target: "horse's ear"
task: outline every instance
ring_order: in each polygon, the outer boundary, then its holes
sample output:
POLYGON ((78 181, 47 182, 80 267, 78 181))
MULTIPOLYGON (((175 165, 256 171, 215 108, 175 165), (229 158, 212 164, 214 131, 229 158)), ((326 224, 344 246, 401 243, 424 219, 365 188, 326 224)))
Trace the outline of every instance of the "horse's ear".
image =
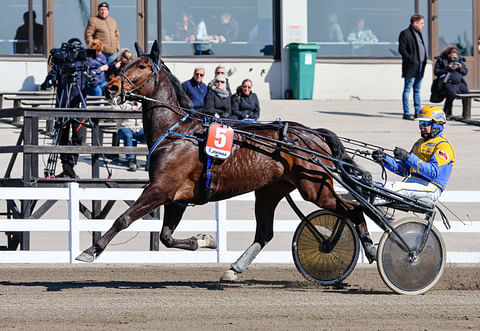
POLYGON ((134 45, 137 53, 137 57, 139 57, 145 54, 143 50, 139 44, 140 43, 136 42, 135 43, 134 45))
POLYGON ((159 58, 160 52, 157 40, 156 39, 153 43, 150 54, 150 56, 154 62, 154 63, 158 63, 159 62, 159 58))

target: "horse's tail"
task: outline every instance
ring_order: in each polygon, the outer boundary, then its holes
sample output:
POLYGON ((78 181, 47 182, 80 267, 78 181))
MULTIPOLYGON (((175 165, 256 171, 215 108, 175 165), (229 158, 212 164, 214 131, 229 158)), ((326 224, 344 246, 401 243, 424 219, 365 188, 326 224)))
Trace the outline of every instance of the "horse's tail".
POLYGON ((360 177, 362 182, 371 182, 371 174, 368 172, 363 170, 357 165, 353 159, 347 152, 343 144, 338 136, 333 132, 327 129, 320 128, 315 130, 325 139, 325 141, 330 148, 332 153, 332 157, 339 161, 334 162, 335 166, 340 170, 341 179, 348 183, 352 184, 352 177, 360 177))

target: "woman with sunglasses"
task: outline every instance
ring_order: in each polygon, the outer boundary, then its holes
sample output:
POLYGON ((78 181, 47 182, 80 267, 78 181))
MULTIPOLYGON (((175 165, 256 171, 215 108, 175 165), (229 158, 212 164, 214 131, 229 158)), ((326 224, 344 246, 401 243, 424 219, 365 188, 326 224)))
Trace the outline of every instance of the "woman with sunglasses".
POLYGON ((386 168, 403 177, 408 177, 406 181, 387 182, 385 185, 386 188, 413 199, 427 198, 433 201, 437 201, 445 188, 452 172, 456 161, 456 156, 452 145, 443 133, 446 117, 444 112, 440 107, 433 105, 429 105, 422 108, 418 115, 419 127, 421 138, 416 141, 410 152, 398 147, 394 148, 394 158, 387 155, 380 149, 373 152, 371 157, 377 162, 383 164, 386 168))
POLYGON ((260 108, 258 98, 256 94, 252 92, 252 81, 249 79, 244 79, 241 86, 237 89, 237 93, 233 95, 232 100, 232 113, 240 120, 257 120, 259 116, 260 108))
POLYGON ((232 119, 231 104, 231 93, 226 88, 226 76, 220 74, 215 76, 215 78, 213 86, 209 88, 207 94, 205 98, 205 103, 203 111, 204 113, 217 116, 221 118, 227 118, 232 119))

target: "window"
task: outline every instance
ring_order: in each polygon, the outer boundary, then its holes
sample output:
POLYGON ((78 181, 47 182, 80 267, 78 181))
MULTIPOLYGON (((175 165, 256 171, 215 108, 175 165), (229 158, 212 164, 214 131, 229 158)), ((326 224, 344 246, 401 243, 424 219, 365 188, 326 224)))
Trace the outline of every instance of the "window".
MULTIPOLYGON (((356 56, 379 57, 398 57, 398 36, 401 31, 409 26, 411 16, 415 11, 415 1, 375 0, 355 0, 341 1, 319 0, 308 0, 308 41, 317 43, 321 46, 316 55, 320 57, 347 57, 356 56)), ((425 26, 423 30, 424 40, 428 39, 428 19, 425 19, 425 26)), ((423 16, 428 17, 428 13, 424 11, 423 16)))
POLYGON ((457 47, 460 56, 473 56, 473 37, 472 33, 473 29, 472 2, 471 0, 458 0, 453 3, 445 2, 439 2, 439 12, 438 16, 439 24, 439 53, 448 46, 451 45, 457 47))
POLYGON ((54 47, 57 48, 61 47, 62 43, 66 42, 72 38, 79 38, 84 44, 84 34, 87 23, 90 17, 90 1, 88 0, 75 1, 67 0, 54 0, 54 47))
MULTIPOLYGON (((221 2, 213 0, 204 0, 200 2, 195 0, 163 0, 161 4, 161 33, 162 55, 167 56, 209 55, 224 56, 267 56, 273 54, 273 22, 272 18, 273 12, 272 5, 273 1, 244 0, 240 2, 236 0, 225 0, 221 2)), ((149 24, 154 15, 151 11, 149 17, 149 24)), ((149 30, 149 45, 152 34, 149 30)))
POLYGON ((27 55, 38 54, 43 54, 44 50, 44 34, 42 0, 4 0, 2 3, 2 10, 0 13, 0 54, 23 54, 27 55), (30 30, 30 22, 33 22, 33 28, 30 30))

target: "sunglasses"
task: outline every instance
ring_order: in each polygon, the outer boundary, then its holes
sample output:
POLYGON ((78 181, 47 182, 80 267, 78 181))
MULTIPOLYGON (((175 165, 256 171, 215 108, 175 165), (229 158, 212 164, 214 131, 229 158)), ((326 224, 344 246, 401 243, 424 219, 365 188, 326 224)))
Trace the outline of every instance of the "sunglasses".
POLYGON ((433 123, 433 121, 425 121, 421 120, 423 121, 419 121, 419 126, 422 126, 427 127, 432 125, 433 123))
POLYGON ((250 89, 253 87, 249 86, 242 86, 242 88, 250 89))
POLYGON ((196 73, 193 75, 198 76, 204 77, 203 76, 205 75, 201 73, 196 73))
POLYGON ((221 84, 225 83, 225 81, 217 80, 216 79, 215 83, 223 83, 221 84))

